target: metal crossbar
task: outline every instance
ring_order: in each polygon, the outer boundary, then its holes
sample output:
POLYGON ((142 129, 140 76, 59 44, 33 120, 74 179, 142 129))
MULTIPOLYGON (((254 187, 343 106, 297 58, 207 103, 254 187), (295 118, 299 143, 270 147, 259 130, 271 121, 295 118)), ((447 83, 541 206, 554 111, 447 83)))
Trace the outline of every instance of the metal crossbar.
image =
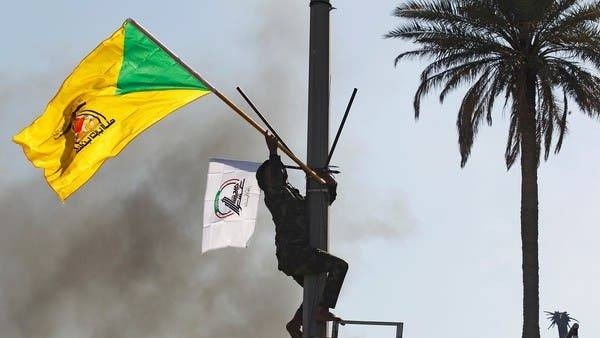
POLYGON ((396 338, 402 338, 403 332, 403 322, 393 322, 371 321, 364 321, 344 320, 341 321, 337 321, 333 322, 332 331, 332 338, 338 338, 339 325, 345 326, 343 325, 365 325, 386 326, 396 326, 396 338))

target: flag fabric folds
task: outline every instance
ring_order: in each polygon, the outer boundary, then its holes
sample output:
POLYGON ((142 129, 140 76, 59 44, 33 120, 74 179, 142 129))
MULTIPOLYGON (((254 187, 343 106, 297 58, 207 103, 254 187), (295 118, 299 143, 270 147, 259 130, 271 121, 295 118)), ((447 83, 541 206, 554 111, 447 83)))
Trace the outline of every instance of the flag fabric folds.
POLYGON ((246 247, 254 231, 260 195, 260 190, 255 175, 260 163, 221 159, 211 159, 209 163, 208 176, 205 195, 203 225, 202 252, 225 247, 246 247))
POLYGON ((190 102, 211 92, 208 85, 199 80, 194 74, 132 20, 128 19, 114 34, 100 44, 84 58, 63 83, 56 95, 48 104, 44 112, 30 125, 14 136, 13 141, 22 146, 26 156, 34 166, 43 169, 45 178, 60 199, 64 200, 91 178, 107 159, 115 156, 139 134, 175 110, 190 102))

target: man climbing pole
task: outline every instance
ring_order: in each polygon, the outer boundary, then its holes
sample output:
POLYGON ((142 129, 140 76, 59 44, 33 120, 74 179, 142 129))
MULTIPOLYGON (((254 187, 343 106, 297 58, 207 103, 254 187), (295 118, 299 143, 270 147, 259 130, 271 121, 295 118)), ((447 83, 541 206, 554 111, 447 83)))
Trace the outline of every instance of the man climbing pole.
MULTIPOLYGON (((276 232, 275 240, 278 263, 278 269, 295 280, 302 287, 305 275, 327 273, 326 283, 317 308, 315 312, 315 321, 332 321, 341 320, 328 310, 334 308, 349 265, 343 260, 317 248, 313 248, 309 244, 308 224, 304 198, 299 191, 287 182, 287 172, 277 153, 277 138, 273 135, 265 134, 266 141, 270 156, 258 169, 256 175, 259 186, 265 193, 264 201, 272 215, 276 232)), ((301 332, 303 309, 301 304, 291 320, 285 327, 293 338, 302 338, 302 330, 301 332)), ((330 205, 335 200, 337 184, 330 174, 325 172, 323 177, 327 183, 330 205)))

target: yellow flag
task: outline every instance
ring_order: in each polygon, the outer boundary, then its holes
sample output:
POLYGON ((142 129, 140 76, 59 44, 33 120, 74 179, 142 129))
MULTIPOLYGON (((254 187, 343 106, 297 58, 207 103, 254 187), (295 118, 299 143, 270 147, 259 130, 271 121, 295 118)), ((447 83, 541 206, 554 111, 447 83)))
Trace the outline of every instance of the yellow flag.
POLYGON ((42 115, 13 138, 14 142, 21 145, 27 157, 33 165, 44 170, 45 179, 63 201, 91 178, 107 158, 115 156, 140 133, 173 111, 194 100, 211 92, 210 87, 197 78, 194 74, 132 20, 127 20, 120 29, 97 47, 81 62, 64 82, 55 97, 50 101, 42 115))

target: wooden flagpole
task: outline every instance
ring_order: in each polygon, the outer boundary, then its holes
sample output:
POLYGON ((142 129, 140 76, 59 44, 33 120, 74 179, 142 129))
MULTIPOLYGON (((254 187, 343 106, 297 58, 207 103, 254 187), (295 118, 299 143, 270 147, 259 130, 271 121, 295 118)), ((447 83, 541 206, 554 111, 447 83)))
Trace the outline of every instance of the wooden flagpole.
MULTIPOLYGON (((196 72, 171 51, 138 23, 134 19, 128 18, 127 21, 134 25, 150 39, 159 46, 189 72, 200 81, 207 86, 209 90, 213 93, 235 112, 253 127, 262 134, 265 135, 268 131, 264 129, 255 121, 218 90, 207 81, 205 80, 196 72)), ((304 170, 306 174, 318 182, 326 185, 326 181, 322 178, 313 170, 306 165, 289 150, 278 141, 277 146, 283 152, 293 161, 304 170)))

